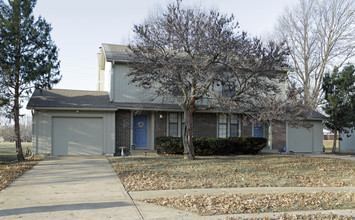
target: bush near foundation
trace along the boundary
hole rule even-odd
[[[199,156],[218,155],[244,154],[256,154],[260,152],[267,144],[267,139],[263,138],[255,137],[240,137],[220,138],[198,137],[194,137],[193,141],[195,149],[195,154]],[[157,137],[156,140],[156,148],[160,153],[167,154],[183,154],[183,143],[181,137]]]

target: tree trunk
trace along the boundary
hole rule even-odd
[[[338,133],[336,129],[332,132],[334,132],[334,139],[333,144],[332,153],[336,153],[336,145],[338,137]]]
[[[13,111],[14,113],[14,117],[15,127],[14,125],[15,131],[15,140],[16,148],[17,160],[20,161],[26,160],[24,159],[21,143],[20,127],[19,118],[20,117],[19,112],[19,74],[16,75],[16,76],[14,100],[14,107]]]
[[[195,106],[194,99],[192,99],[188,108],[184,109],[184,118],[185,122],[184,127],[183,141],[184,151],[184,159],[194,160],[195,159],[195,155],[193,141],[193,114],[195,110]]]

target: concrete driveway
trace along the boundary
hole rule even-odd
[[[108,162],[107,158],[103,156],[81,156],[79,157],[48,157],[22,176],[9,186],[0,192],[0,219],[13,219],[17,218],[32,219],[139,219],[143,219],[130,197],[124,189],[122,184]]]

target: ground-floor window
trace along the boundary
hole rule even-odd
[[[239,135],[239,123],[238,116],[234,114],[233,113],[230,117],[230,137],[238,137]]]
[[[218,117],[218,127],[217,125],[218,131],[218,137],[222,138],[231,137],[238,137],[240,132],[239,131],[240,125],[240,121],[238,115],[234,114],[226,115],[228,114],[219,114]]]
[[[166,135],[173,137],[181,137],[183,133],[184,125],[184,121],[183,114],[181,113],[169,113],[168,116],[168,134]]]

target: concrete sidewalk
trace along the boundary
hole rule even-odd
[[[305,156],[314,157],[328,158],[337,159],[348,160],[355,161],[355,155],[344,155],[328,154],[308,154],[310,155],[305,154]]]
[[[0,219],[15,219],[19,218],[30,219],[106,219],[110,218],[115,219],[143,219],[131,198],[124,189],[122,184],[105,156],[89,157],[82,156],[80,157],[48,157],[22,176],[9,186],[0,192]]]

